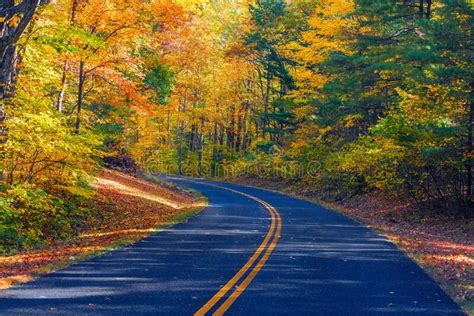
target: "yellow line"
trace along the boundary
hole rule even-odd
[[[239,271],[203,306],[193,315],[198,316],[204,315],[218,303],[249,269],[254,263],[266,247],[273,235],[273,238],[269,246],[263,256],[245,279],[214,314],[215,315],[222,315],[233,303],[248,286],[259,272],[265,263],[275,247],[279,239],[281,231],[281,218],[276,209],[266,202],[246,193],[217,185],[198,182],[197,181],[189,180],[189,181],[223,189],[245,196],[256,201],[265,207],[269,212],[271,216],[271,224],[265,238],[253,255]],[[274,235],[275,227],[276,225],[276,232]]]
[[[276,213],[277,217],[277,230],[275,234],[271,243],[267,249],[264,255],[257,264],[254,268],[244,280],[224,302],[216,311],[213,315],[218,316],[223,315],[237,299],[246,289],[253,280],[257,274],[262,268],[266,262],[276,246],[278,242],[280,237],[282,224],[281,223],[281,218],[278,212],[272,206],[265,202],[267,208],[270,209],[270,208]]]

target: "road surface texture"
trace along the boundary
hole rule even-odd
[[[175,226],[125,248],[73,265],[65,269],[0,293],[0,315],[30,314],[115,315],[140,314],[215,315],[366,315],[387,313],[393,315],[462,315],[461,310],[432,279],[387,240],[344,216],[311,203],[280,194],[248,187],[205,180],[170,178],[175,182],[197,189],[209,198],[209,207],[190,221]]]

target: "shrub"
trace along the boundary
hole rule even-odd
[[[68,193],[62,192],[63,197],[58,197],[46,192],[40,188],[36,188],[30,185],[16,185],[7,190],[6,195],[0,197],[0,252],[7,252],[38,247],[54,241],[69,239],[78,233],[81,228],[81,222],[84,220],[88,213],[86,209],[80,206],[80,197],[76,196],[70,196]]]

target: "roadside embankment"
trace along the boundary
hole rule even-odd
[[[75,238],[66,242],[49,244],[41,248],[8,255],[0,256],[0,288],[6,288],[16,283],[26,282],[38,275],[54,271],[73,263],[134,242],[171,225],[184,221],[203,209],[207,202],[205,198],[194,192],[154,179],[151,175],[138,178],[116,171],[104,170],[97,175],[94,185],[96,189],[96,193],[90,201],[90,205],[96,210],[89,217],[86,223],[81,223],[84,228],[81,234]]]
[[[330,202],[322,200],[320,196],[297,184],[291,184],[260,179],[239,178],[230,180],[237,183],[283,192],[300,198],[312,201],[345,214],[363,224],[372,228],[389,239],[406,253],[440,284],[451,297],[464,307],[468,313],[474,315],[474,221],[444,212],[438,212],[431,210],[422,210],[407,202],[378,193],[374,193],[355,197],[339,202]]]

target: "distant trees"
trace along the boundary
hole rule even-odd
[[[440,1],[435,4],[430,1],[369,1],[361,0],[352,2],[321,1],[310,21],[310,29],[302,34],[302,39],[292,55],[304,69],[294,73],[298,86],[313,107],[316,122],[308,127],[314,130],[313,135],[321,135],[319,131],[324,130],[323,141],[310,141],[309,152],[329,145],[332,151],[325,154],[332,167],[328,168],[332,175],[321,176],[330,187],[335,175],[349,191],[375,188],[391,191],[402,189],[420,203],[429,201],[453,208],[467,209],[472,206],[472,88],[471,81],[473,67],[468,65],[473,53],[472,38],[472,9],[465,1]],[[311,94],[311,86],[316,88]],[[301,133],[312,133],[307,130]]]
[[[212,24],[208,30],[222,42],[201,41],[213,50],[224,50],[224,55],[214,54],[211,64],[202,63],[192,71],[203,85],[194,86],[181,101],[176,121],[169,121],[176,132],[177,159],[180,170],[187,169],[188,173],[217,175],[224,166],[238,170],[260,162],[270,169],[257,172],[266,177],[272,177],[273,167],[281,171],[278,178],[292,177],[283,171],[289,165],[307,170],[315,160],[321,166],[316,173],[295,180],[310,182],[313,190],[327,192],[335,198],[343,198],[375,189],[408,194],[420,203],[439,203],[452,209],[466,209],[472,206],[472,81],[472,65],[468,64],[472,56],[472,9],[465,0],[430,1],[426,0],[368,1],[272,1],[260,0],[239,9],[238,13],[221,10],[223,19],[233,20],[233,13],[245,18],[225,29]],[[159,160],[168,167],[173,165],[170,147],[159,143],[148,148],[158,156],[151,165],[156,166]],[[178,72],[190,70],[186,66],[177,72],[176,83],[177,91],[190,84]],[[212,20],[212,8],[219,9],[218,4],[209,5],[202,18]],[[239,76],[231,75],[226,66],[231,64],[236,69],[241,69]],[[202,162],[207,160],[211,162],[206,171]]]
[[[472,207],[473,179],[473,137],[474,109],[472,103],[472,9],[466,0],[397,0],[385,1],[293,0],[223,1],[57,0],[45,6],[35,23],[30,23],[41,2],[32,0],[16,1],[1,2],[0,13],[2,66],[0,75],[2,106],[8,102],[12,137],[6,146],[10,151],[3,161],[9,185],[27,182],[39,186],[74,187],[102,156],[134,157],[141,167],[186,174],[220,176],[227,170],[232,174],[248,171],[251,175],[281,180],[302,181],[310,189],[339,199],[373,190],[409,195],[420,204],[428,202],[452,209],[466,209]],[[22,59],[16,58],[18,37],[26,31]],[[34,136],[20,134],[25,126]]]
[[[287,100],[285,100],[288,90],[293,88],[293,80],[289,73],[288,68],[291,62],[278,50],[292,39],[292,30],[285,27],[285,23],[289,15],[286,9],[286,2],[282,0],[280,1],[272,1],[262,0],[257,1],[255,5],[249,5],[252,29],[244,37],[244,43],[251,54],[251,59],[255,66],[255,70],[257,74],[257,84],[259,88],[263,105],[262,113],[260,115],[263,140],[267,140],[267,133],[269,143],[262,143],[267,149],[274,144],[282,146],[284,135],[292,124],[292,115],[288,107]]]

